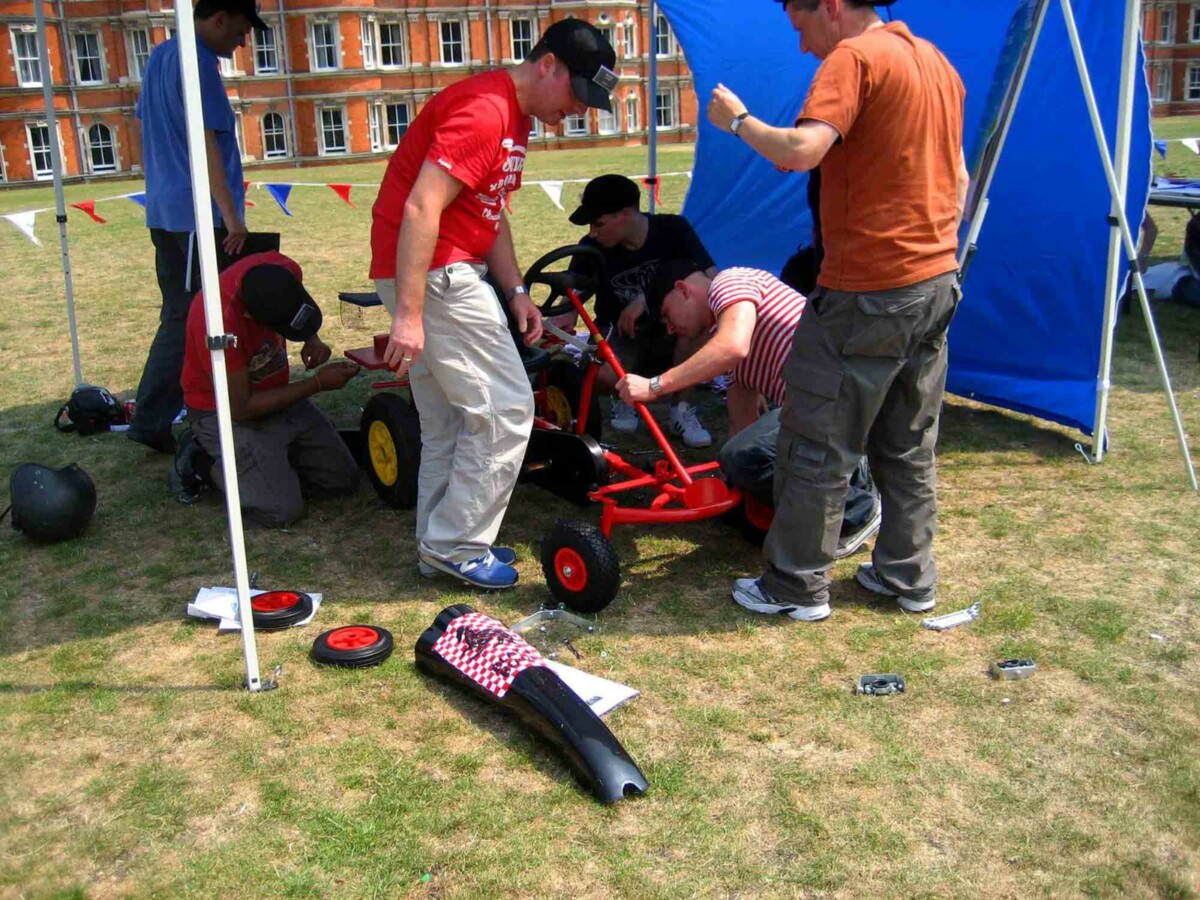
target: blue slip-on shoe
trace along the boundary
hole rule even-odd
[[[513,548],[492,546],[491,552],[496,561],[504,565],[513,566],[518,556]],[[420,575],[424,577],[434,577],[443,573],[441,569],[436,568],[419,555],[418,560],[418,570]]]
[[[501,562],[491,550],[482,556],[459,564],[426,555],[419,555],[419,561],[434,570],[450,575],[479,588],[493,590],[514,587],[519,579],[519,574],[512,566]]]

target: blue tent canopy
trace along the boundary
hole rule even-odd
[[[990,207],[952,331],[949,391],[1093,432],[1102,344],[1111,201],[1062,17],[1055,3],[1049,12],[990,192]],[[778,272],[789,255],[812,234],[806,199],[807,175],[781,173],[740,141],[713,128],[703,114],[709,93],[719,80],[736,92],[759,119],[788,126],[800,109],[817,61],[799,53],[798,41],[778,3],[761,0],[659,0],[693,69],[701,117],[693,181],[684,210],[720,266],[749,265]],[[1005,39],[1019,0],[975,0],[951,4],[941,0],[903,0],[891,9],[918,35],[932,40],[954,64],[966,84],[965,149],[969,161],[977,152]],[[1115,143],[1125,5],[1107,0],[1074,0],[1075,16],[1110,149]],[[1126,214],[1135,231],[1140,222],[1149,190],[1151,143],[1148,88],[1138,79]]]

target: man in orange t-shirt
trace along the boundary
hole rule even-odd
[[[884,22],[874,9],[892,0],[780,0],[804,51],[822,59],[794,128],[773,127],[751,116],[737,96],[721,84],[714,89],[707,113],[715,126],[736,135],[782,170],[810,171],[819,165],[822,183],[820,208],[825,255],[785,369],[786,391],[775,478],[776,516],[766,542],[767,566],[761,578],[737,580],[732,596],[743,608],[812,622],[830,616],[828,570],[833,561],[850,474],[865,452],[882,499],[883,517],[871,563],[859,567],[859,584],[915,613],[934,608],[936,575],[931,546],[936,526],[935,447],[947,366],[946,333],[960,296],[957,284],[957,232],[969,182],[962,150],[964,86],[941,52],[897,21]]]

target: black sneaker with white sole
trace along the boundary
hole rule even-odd
[[[732,593],[733,600],[740,606],[750,611],[765,614],[784,614],[799,621],[820,621],[829,617],[831,613],[831,608],[828,602],[812,606],[776,602],[763,588],[760,579],[746,578],[736,580]]]
[[[871,563],[864,563],[858,568],[856,579],[862,587],[878,595],[895,599],[902,608],[909,612],[923,612],[933,609],[936,605],[936,600],[932,595],[927,599],[919,600],[902,596],[887,586],[879,577]]]

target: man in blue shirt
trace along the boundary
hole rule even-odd
[[[142,124],[143,164],[146,182],[146,221],[156,253],[156,270],[163,301],[159,328],[152,344],[138,388],[136,408],[128,434],[131,439],[161,452],[173,452],[172,423],[184,404],[180,378],[183,363],[186,323],[192,298],[199,287],[199,267],[178,39],[172,38],[154,48],[146,67],[136,113]],[[244,221],[244,184],[234,115],[220,76],[218,57],[231,57],[253,27],[265,29],[254,0],[199,0],[194,9],[203,115],[214,223],[224,251],[232,256],[241,252],[247,231]]]

